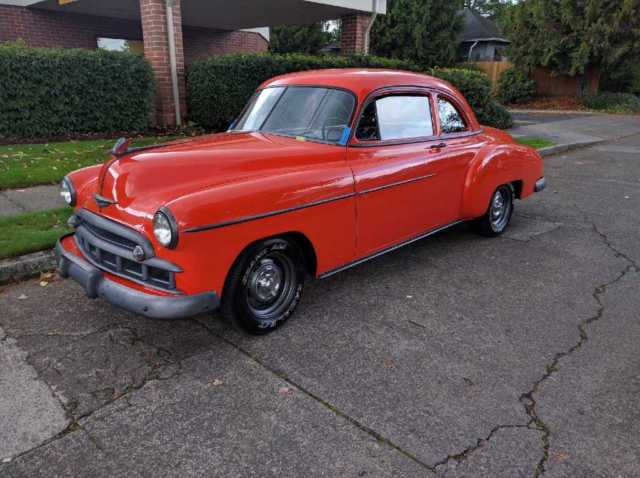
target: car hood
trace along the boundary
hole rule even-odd
[[[135,223],[139,220],[150,219],[161,206],[171,206],[171,202],[188,195],[212,188],[239,182],[258,182],[274,175],[281,175],[300,170],[300,166],[314,157],[320,158],[327,147],[334,150],[335,146],[306,141],[294,138],[254,132],[246,133],[233,132],[203,136],[187,140],[183,140],[125,155],[115,161],[113,157],[103,165],[101,174],[104,178],[101,186],[99,181],[95,182],[95,192],[115,204],[100,209],[93,197],[88,198],[84,207],[123,222]]]

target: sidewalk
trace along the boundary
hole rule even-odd
[[[527,136],[544,138],[554,141],[557,145],[552,147],[558,149],[584,146],[640,133],[640,116],[629,115],[554,113],[512,112],[516,126],[508,132],[514,136],[519,137]]]
[[[35,211],[61,207],[66,206],[59,193],[60,189],[59,185],[46,185],[20,189],[8,190],[0,191],[0,217]]]

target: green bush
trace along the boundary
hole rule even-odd
[[[142,56],[127,53],[73,49],[58,49],[30,48],[18,43],[0,44],[0,137],[36,138],[94,132],[139,131],[149,127],[153,105],[153,77],[151,69]]]
[[[629,93],[622,93],[603,92],[592,95],[587,95],[582,98],[582,102],[587,108],[597,110],[602,110],[614,113],[640,113],[640,97]]]
[[[473,70],[457,69],[434,69],[428,73],[442,79],[452,84],[462,93],[473,109],[479,122],[484,125],[491,126],[502,129],[510,128],[513,124],[511,116],[503,106],[496,102],[491,93],[491,85],[487,76],[484,72]]]
[[[411,62],[368,56],[314,56],[297,54],[279,55],[272,54],[264,55],[233,54],[213,57],[195,62],[187,70],[187,96],[190,119],[210,130],[225,130],[240,112],[250,96],[261,83],[275,76],[291,72],[315,69],[358,67],[385,68],[420,71],[419,67]],[[490,82],[484,73],[458,69],[438,69],[424,72],[449,81],[463,93],[475,111],[481,123],[502,128],[509,127],[511,123],[510,114],[496,103],[491,94]]]
[[[506,104],[524,103],[532,99],[535,92],[535,82],[528,77],[527,73],[517,68],[511,67],[502,72],[498,81],[496,95],[499,100]]]

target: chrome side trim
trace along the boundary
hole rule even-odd
[[[354,197],[357,193],[350,193],[304,204],[301,205],[259,214],[249,216],[245,216],[232,220],[201,226],[197,226],[185,229],[187,233],[199,232],[229,226],[274,216],[288,213],[336,201]]]
[[[356,195],[364,195],[370,193],[379,191],[398,186],[427,179],[434,177],[436,173],[429,174],[404,180],[399,181],[372,188],[357,192]]]
[[[369,255],[328,271],[318,276],[319,279],[324,279],[332,276],[338,273],[388,253],[415,242],[430,236],[464,222],[465,221],[459,220],[443,226],[433,229],[414,237],[391,246]]]

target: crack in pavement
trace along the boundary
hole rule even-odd
[[[515,428],[525,428],[534,430],[542,433],[542,442],[543,456],[534,470],[534,478],[539,478],[546,470],[546,466],[549,456],[551,430],[537,414],[534,394],[538,392],[542,383],[559,370],[559,361],[579,350],[588,340],[587,327],[598,320],[604,315],[605,307],[601,299],[607,288],[621,280],[631,271],[640,272],[640,267],[632,258],[618,249],[611,243],[606,234],[602,233],[594,222],[591,222],[593,230],[602,240],[605,246],[614,253],[614,257],[624,259],[628,265],[611,281],[596,286],[591,294],[598,306],[596,314],[578,323],[579,337],[578,342],[565,351],[556,353],[550,363],[546,365],[545,372],[541,378],[534,383],[531,389],[520,396],[519,401],[523,404],[526,413],[529,417],[527,424],[496,425],[485,438],[478,438],[475,444],[457,453],[450,454],[445,458],[433,465],[433,470],[446,465],[451,461],[461,462],[485,445],[500,429]]]
[[[25,334],[14,337],[6,334],[0,338],[4,341],[10,338],[17,340],[22,337],[38,335],[60,336],[77,338],[74,342],[78,341],[96,334],[119,330],[127,330],[132,336],[132,344],[141,343],[158,351],[158,358],[162,360],[161,364],[150,362],[143,354],[143,359],[150,369],[139,383],[133,383],[127,386],[118,394],[114,396],[98,407],[83,414],[76,416],[74,412],[78,405],[75,399],[65,403],[40,374],[38,368],[31,362],[31,354],[27,354],[25,360],[34,369],[38,379],[47,386],[64,411],[69,424],[61,431],[55,435],[45,440],[36,446],[11,457],[12,461],[46,446],[74,432],[84,432],[90,441],[103,453],[108,454],[104,447],[82,426],[80,422],[89,418],[95,413],[123,398],[130,407],[128,398],[131,393],[141,389],[151,381],[166,381],[178,376],[182,370],[182,362],[200,353],[188,356],[176,361],[170,359],[172,353],[165,349],[146,342],[139,336],[138,331],[134,328],[119,324],[104,327],[82,334]],[[165,377],[162,372],[167,368],[175,365],[175,370]]]
[[[460,452],[454,454],[450,454],[445,458],[439,461],[433,465],[434,469],[447,465],[449,462],[453,461],[460,462],[465,460],[469,456],[479,449],[484,447],[493,437],[497,432],[503,429],[523,428],[527,429],[529,428],[528,424],[517,424],[515,425],[499,425],[493,428],[485,438],[478,438],[475,445],[469,447]]]
[[[607,236],[598,229],[596,224],[592,222],[594,232],[600,236],[605,246],[614,253],[614,257],[624,259],[627,263],[626,267],[612,280],[596,286],[591,294],[597,305],[597,312],[589,318],[583,320],[578,324],[579,338],[577,342],[567,350],[556,353],[550,363],[546,365],[544,374],[535,382],[530,390],[522,394],[519,400],[523,405],[530,420],[527,426],[543,433],[541,438],[543,451],[543,456],[534,470],[534,478],[538,478],[546,472],[546,465],[548,461],[551,442],[551,430],[538,414],[536,408],[537,403],[534,396],[539,390],[544,382],[560,369],[560,363],[562,359],[578,351],[589,339],[587,329],[589,325],[600,320],[604,316],[605,306],[602,299],[608,288],[621,280],[630,272],[640,272],[640,269],[634,260],[616,248],[609,240]]]
[[[247,350],[229,339],[219,334],[194,318],[190,320],[206,330],[212,335],[230,346],[273,375],[294,387],[339,417],[345,420],[377,441],[388,446],[431,473],[436,473],[435,467],[423,461],[409,451],[403,448],[389,439],[345,412],[298,383],[289,377],[283,372],[270,367],[264,362]]]

